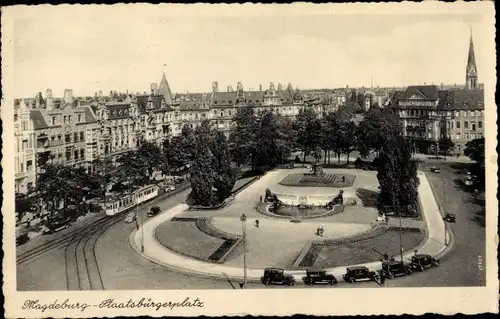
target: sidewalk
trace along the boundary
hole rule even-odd
[[[197,260],[174,253],[159,243],[155,237],[155,230],[162,223],[181,213],[189,207],[185,204],[180,204],[176,206],[143,224],[139,230],[135,230],[130,236],[130,243],[133,249],[143,257],[155,263],[180,272],[202,276],[222,279],[243,280],[244,275],[243,267],[231,267]],[[445,246],[444,239],[449,234],[445,232],[445,225],[441,213],[433,195],[430,185],[425,174],[419,171],[420,182],[419,193],[422,199],[423,218],[427,225],[427,239],[418,249],[418,253],[427,254],[434,256],[441,255],[445,249],[450,246]],[[263,273],[263,269],[247,269],[247,282],[260,282],[260,278]],[[329,273],[339,277],[346,273],[346,268],[351,266],[342,266],[325,270]],[[302,282],[301,277],[305,275],[305,270],[297,271],[286,271],[294,276],[298,285]],[[359,264],[373,270],[379,270],[381,267],[381,261],[376,261],[369,263]],[[404,260],[410,259],[414,252],[408,251],[402,255]],[[141,244],[144,243],[144,252],[141,252]]]

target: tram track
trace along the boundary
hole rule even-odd
[[[92,231],[74,237],[65,248],[65,260],[66,274],[67,290],[104,290],[104,287],[95,252],[95,247],[98,239],[105,231],[115,224],[120,221],[119,215],[115,215],[97,227],[94,227]]]

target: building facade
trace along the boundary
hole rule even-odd
[[[466,83],[464,87],[454,87],[448,90],[441,89],[434,85],[409,86],[405,91],[396,91],[391,100],[390,106],[399,116],[402,122],[405,135],[419,141],[423,141],[433,151],[434,147],[438,147],[437,141],[442,137],[449,137],[454,143],[453,154],[462,154],[466,143],[474,139],[484,137],[484,89],[478,82],[478,75],[475,60],[473,41],[471,36],[469,48],[466,71]]]

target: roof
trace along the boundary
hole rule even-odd
[[[141,95],[143,96],[138,96],[136,97],[137,101],[137,105],[141,113],[144,113],[148,111],[147,108],[148,102],[150,98],[153,104],[153,109],[151,110],[160,110],[162,107],[162,101],[166,101],[162,95]],[[169,111],[173,110],[171,106],[169,106],[169,104],[165,102],[165,108],[168,112]]]
[[[212,96],[212,100],[211,104],[215,106],[234,106],[237,95],[237,92],[214,92]]]
[[[448,91],[446,95],[446,102],[442,104],[445,109],[454,110],[484,110],[484,90],[467,90],[462,90]]]
[[[166,103],[166,104],[171,105],[172,103],[172,94],[168,83],[166,78],[165,74],[163,74],[162,79],[159,86],[158,91],[159,94],[162,95]]]
[[[97,118],[96,118],[94,110],[89,106],[81,107],[82,109],[83,107],[85,111],[86,123],[95,123],[97,122]]]
[[[35,130],[40,129],[48,128],[48,126],[42,113],[39,109],[32,109],[34,110],[30,110],[30,116],[33,121]]]
[[[245,92],[244,96],[248,104],[259,105],[262,103],[264,95],[264,91],[251,91],[249,92]]]
[[[347,267],[347,270],[351,270],[364,269],[368,269],[367,267],[363,266],[355,266],[351,267]]]
[[[106,107],[109,112],[109,116],[107,117],[111,120],[113,119],[128,118],[129,116],[129,110],[130,104],[128,103],[112,102],[108,102],[107,104],[106,102]]]
[[[421,94],[428,100],[434,100],[434,101],[438,99],[438,94],[439,88],[435,85],[420,85],[416,86],[410,86],[404,91],[402,96],[401,99],[408,99],[414,94],[417,92]]]

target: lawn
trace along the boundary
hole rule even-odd
[[[391,230],[375,238],[353,243],[330,246],[323,247],[316,260],[314,267],[329,268],[340,266],[359,264],[379,260],[381,257],[375,250],[381,253],[387,253],[390,255],[397,255],[400,250],[400,242],[399,231],[395,230]],[[403,231],[403,235],[402,239],[404,251],[410,251],[424,240],[424,234],[416,231]]]

